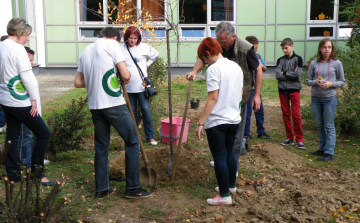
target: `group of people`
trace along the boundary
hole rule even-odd
[[[216,39],[206,37],[200,44],[198,50],[199,59],[191,72],[187,73],[187,79],[194,79],[197,73],[205,64],[209,65],[206,75],[208,97],[202,114],[199,119],[195,133],[197,139],[201,139],[205,128],[210,150],[214,160],[213,162],[218,185],[215,189],[219,194],[213,198],[207,199],[208,205],[227,205],[232,204],[231,193],[236,193],[236,178],[239,158],[243,137],[250,137],[250,119],[253,108],[255,112],[258,138],[273,139],[265,132],[264,123],[264,112],[261,97],[262,71],[266,71],[266,67],[260,55],[256,53],[258,46],[258,39],[253,36],[248,36],[245,40],[236,36],[234,27],[228,22],[220,22],[215,29]],[[329,38],[321,40],[318,47],[317,58],[310,64],[306,80],[307,85],[312,86],[311,95],[312,108],[319,140],[319,149],[311,154],[319,157],[318,161],[328,161],[333,160],[336,138],[334,123],[334,116],[337,102],[336,95],[336,88],[343,86],[345,82],[342,64],[336,57],[333,44]],[[276,76],[280,101],[286,133],[286,139],[280,144],[286,146],[295,144],[298,149],[305,149],[300,112],[300,105],[301,75],[303,63],[302,58],[293,51],[294,44],[290,38],[285,38],[280,45],[285,55],[278,59],[276,65]]]
[[[121,37],[119,31],[111,27],[102,29],[98,40],[86,47],[81,56],[74,82],[75,88],[87,88],[89,106],[95,130],[95,172],[96,198],[103,198],[114,191],[110,185],[108,159],[108,153],[110,141],[110,126],[113,126],[125,142],[125,169],[126,181],[125,198],[142,198],[150,196],[152,192],[141,188],[139,177],[139,140],[136,128],[139,123],[138,117],[138,104],[143,117],[146,140],[152,145],[155,145],[149,99],[145,93],[144,78],[148,77],[147,69],[159,56],[159,52],[149,45],[141,42],[141,33],[137,27],[131,26],[124,33],[124,44],[119,45]],[[261,97],[262,72],[267,70],[265,63],[257,51],[259,42],[255,36],[249,36],[245,39],[238,37],[232,24],[224,21],[218,24],[215,30],[216,39],[210,37],[203,39],[198,48],[197,55],[199,59],[195,64],[193,70],[185,75],[189,79],[195,79],[198,72],[208,63],[206,83],[208,95],[204,110],[199,119],[194,133],[199,140],[205,129],[209,145],[213,158],[216,177],[218,185],[215,189],[219,195],[206,201],[210,205],[227,205],[232,203],[231,193],[236,193],[236,178],[239,160],[244,137],[250,137],[250,121],[252,110],[255,111],[258,138],[273,139],[264,130],[264,108]],[[44,175],[44,154],[51,134],[42,119],[38,104],[40,100],[37,80],[32,72],[31,66],[27,52],[23,46],[29,39],[31,28],[24,19],[14,18],[7,25],[8,39],[0,44],[0,103],[6,114],[7,130],[6,141],[12,141],[10,150],[6,157],[6,170],[10,181],[20,181],[21,162],[17,138],[22,124],[31,130],[34,135],[31,163],[31,171],[35,172],[36,168],[40,168],[37,177],[45,185],[53,184]],[[336,59],[333,45],[330,39],[324,39],[319,43],[317,59],[311,62],[306,80],[307,85],[312,86],[312,107],[319,138],[319,149],[311,154],[320,156],[319,160],[328,161],[333,159],[336,137],[334,125],[334,114],[336,106],[336,88],[344,84],[344,72],[340,61]],[[287,38],[280,43],[285,56],[278,59],[276,67],[279,95],[286,133],[286,138],[281,145],[294,145],[295,139],[297,148],[304,149],[300,110],[300,96],[301,84],[300,79],[303,63],[302,58],[293,51],[294,44],[291,39]],[[131,115],[125,101],[119,81],[124,83],[129,94],[130,103],[136,119],[136,124],[132,120]]]

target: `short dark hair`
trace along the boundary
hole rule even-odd
[[[99,38],[105,37],[108,38],[114,38],[115,36],[117,37],[117,41],[120,42],[120,32],[116,29],[112,27],[106,27],[102,29],[99,35]]]
[[[131,34],[133,34],[138,37],[138,41],[137,41],[136,45],[139,45],[141,41],[142,40],[141,35],[139,28],[138,28],[134,26],[131,26],[127,28],[124,35],[124,41],[126,45],[128,45],[128,41],[127,43],[129,36],[130,38]]]
[[[1,42],[7,39],[8,37],[8,35],[5,35],[1,36]]]
[[[35,53],[30,47],[24,46],[25,49],[28,54],[35,55]]]
[[[292,39],[288,38],[287,38],[283,39],[283,40],[280,45],[281,46],[289,45],[290,46],[294,45]]]
[[[259,44],[259,40],[254,36],[247,36],[245,39],[250,43],[254,45],[255,44]]]

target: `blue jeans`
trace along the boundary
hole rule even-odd
[[[334,155],[335,146],[336,142],[336,130],[334,124],[334,117],[337,104],[337,100],[336,96],[329,97],[323,98],[319,98],[312,95],[312,109],[315,121],[318,136],[319,140],[319,150],[324,152],[326,154]]]
[[[33,146],[34,145],[36,144],[36,139],[37,138],[33,137],[32,133],[29,128],[28,128],[23,124],[21,124],[21,129],[19,133],[19,145],[20,147],[21,155],[20,155],[22,163],[27,167],[31,167],[31,161]]]
[[[40,180],[43,176],[44,168],[44,159],[45,151],[47,147],[50,136],[50,132],[46,125],[40,116],[33,117],[30,113],[31,106],[27,107],[12,107],[2,106],[5,112],[7,125],[6,143],[9,139],[12,142],[8,153],[5,160],[7,174],[10,181],[19,181],[20,179],[21,162],[20,157],[20,148],[18,144],[20,128],[22,123],[26,126],[33,132],[37,139],[36,143],[33,150],[31,165],[31,171],[34,172],[36,171],[36,167],[41,166],[41,168],[37,176]]]
[[[5,117],[5,113],[2,107],[0,105],[0,127],[3,127],[6,123]]]
[[[216,177],[220,192],[220,196],[225,197],[230,195],[229,187],[236,187],[236,179],[237,163],[235,157],[233,153],[233,148],[236,135],[239,128],[239,124],[223,124],[207,129],[206,128],[206,132],[209,145],[214,161],[214,166]]]
[[[141,92],[139,93],[128,93],[128,95],[131,105],[137,124],[138,125],[139,125],[138,114],[138,102],[140,107],[140,108],[143,119],[144,128],[145,134],[147,141],[149,141],[154,138],[153,135],[153,129],[152,118],[150,110],[150,102],[148,97],[147,99],[145,92]]]
[[[110,186],[109,174],[108,155],[110,140],[110,126],[112,125],[116,130],[125,142],[125,161],[126,189],[133,189],[140,188],[139,169],[139,151],[140,149],[138,136],[130,113],[126,105],[119,106],[96,110],[91,110],[93,123],[95,128],[95,174],[96,192],[99,192],[109,190]]]
[[[253,112],[255,113],[257,130],[257,134],[259,135],[263,135],[265,134],[264,121],[264,110],[261,93],[260,95],[261,103],[260,108],[258,112]],[[247,105],[247,112],[245,129],[244,134],[246,136],[250,135],[251,120],[252,110],[255,110],[255,106],[254,108],[250,107],[252,106],[252,102],[254,95],[255,91],[253,88],[252,93],[252,95]]]

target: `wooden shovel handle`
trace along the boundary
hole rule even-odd
[[[125,100],[132,117],[136,130],[139,139],[140,147],[141,151],[145,165],[145,167],[149,168],[150,165],[142,143],[141,136],[139,132],[137,124],[133,113],[132,109],[127,92],[126,88],[122,79],[120,77],[121,88],[122,86],[124,97],[125,95]]]

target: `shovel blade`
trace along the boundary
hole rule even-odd
[[[146,185],[148,187],[152,187],[150,188],[156,189],[157,183],[157,175],[155,170],[151,168],[142,167],[140,170],[140,182],[142,185]]]

